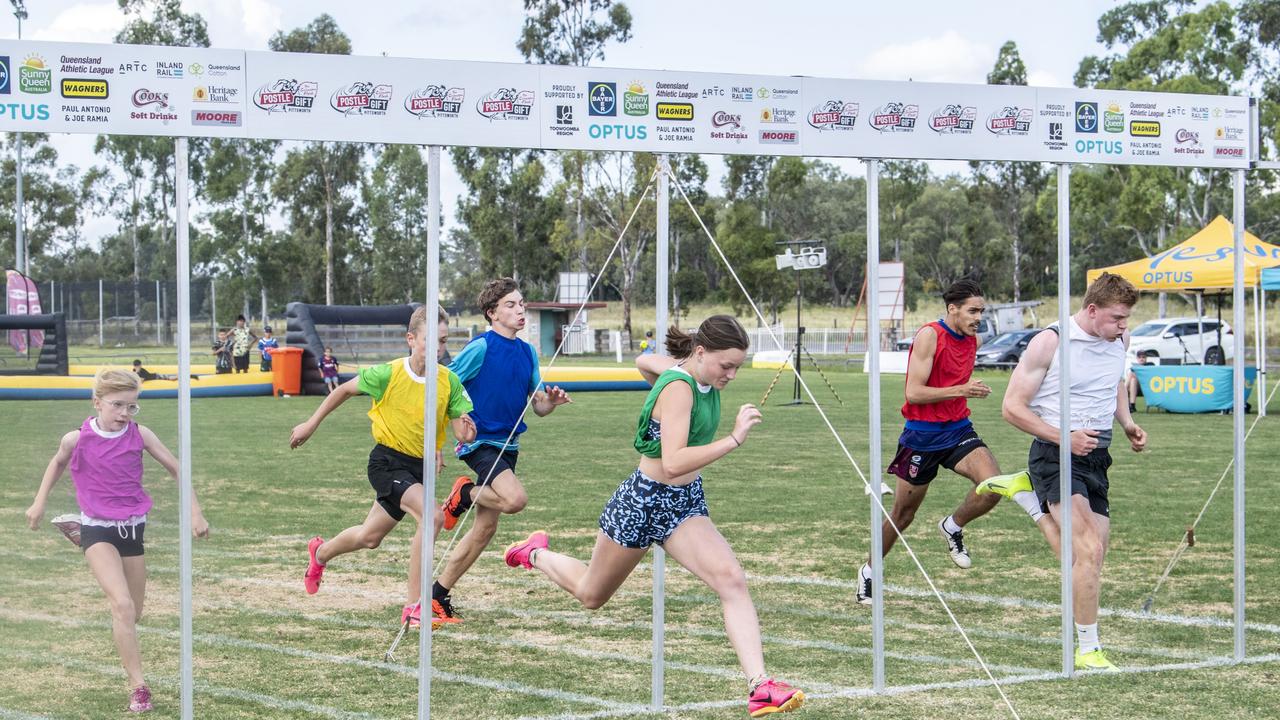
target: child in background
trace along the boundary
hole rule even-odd
[[[326,388],[326,394],[330,393],[337,389],[339,384],[339,363],[333,356],[331,347],[325,347],[323,356],[319,361],[319,366]]]
[[[34,501],[25,514],[31,530],[39,527],[52,487],[69,466],[81,512],[79,539],[91,572],[106,595],[111,609],[113,638],[128,678],[130,690],[129,712],[143,712],[152,709],[151,693],[143,678],[136,625],[142,615],[146,578],[143,543],[146,520],[153,503],[142,486],[143,450],[152,455],[176,480],[179,462],[151,430],[132,421],[140,409],[137,401],[142,380],[130,371],[102,369],[94,376],[93,403],[97,416],[86,419],[80,428],[64,435],[45,472]],[[192,530],[195,537],[205,537],[210,530],[193,493],[191,500]]]
[[[264,337],[258,340],[257,347],[261,357],[260,367],[260,371],[265,372],[270,372],[272,368],[272,358],[271,351],[279,348],[278,340],[273,337],[271,326],[264,326]]]
[[[233,364],[232,356],[233,350],[233,342],[229,339],[227,331],[218,331],[217,340],[212,347],[212,352],[216,357],[216,374],[228,374],[232,372]]]

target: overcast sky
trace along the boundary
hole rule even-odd
[[[1069,86],[1080,57],[1103,52],[1097,42],[1096,18],[1117,4],[1115,0],[1028,0],[994,3],[918,0],[910,3],[795,0],[788,2],[759,2],[755,0],[632,0],[633,38],[628,44],[608,47],[603,65],[634,68],[970,83],[983,83],[1003,42],[1015,40],[1027,66],[1032,86]],[[429,0],[425,2],[303,0],[184,0],[184,7],[205,17],[213,47],[263,49],[272,33],[305,25],[321,12],[331,14],[352,40],[354,54],[469,60],[522,62],[515,45],[524,17],[521,0]],[[23,39],[108,43],[125,22],[115,0],[27,0],[29,18],[23,25]],[[65,136],[55,140],[64,160],[83,168],[96,161],[91,152],[92,136]],[[452,217],[462,185],[447,164],[442,173],[442,198],[447,224]],[[719,193],[724,164],[716,157],[708,156],[713,192]],[[114,220],[100,219],[85,228],[91,240],[114,229]],[[9,13],[0,17],[0,38],[17,37],[16,19]],[[955,163],[932,163],[936,173],[961,170]],[[860,174],[858,162],[840,162],[851,174]]]

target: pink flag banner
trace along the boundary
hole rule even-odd
[[[37,288],[34,282],[18,271],[6,269],[7,305],[7,313],[12,315],[37,314],[42,312]],[[44,330],[11,330],[9,334],[9,344],[20,354],[25,354],[29,349],[37,349],[43,346]]]

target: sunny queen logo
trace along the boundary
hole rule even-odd
[[[456,87],[451,88],[444,85],[435,84],[413,91],[405,100],[404,107],[408,113],[417,117],[459,117],[465,97],[464,89]]]
[[[949,104],[934,110],[929,119],[929,128],[941,134],[971,134],[976,120],[976,107],[953,104]]]
[[[910,105],[898,102],[891,102],[876,108],[871,115],[869,122],[874,129],[881,132],[912,132],[915,127],[919,112],[918,105]]]
[[[331,97],[331,107],[336,111],[346,116],[361,115],[386,115],[392,96],[392,86],[364,81],[357,81],[335,91]]]
[[[808,118],[809,125],[821,131],[837,129],[850,130],[854,128],[860,109],[859,103],[847,102],[839,100],[830,100],[812,109]]]
[[[514,88],[500,88],[485,95],[477,101],[476,110],[482,116],[491,120],[527,120],[530,116],[534,100],[534,92],[530,90],[518,90]]]
[[[1031,108],[1021,108],[1014,106],[1007,106],[990,114],[987,120],[987,129],[994,134],[1003,136],[1020,135],[1026,135],[1030,132],[1033,114]]]
[[[280,79],[272,83],[262,86],[254,93],[253,100],[256,106],[268,112],[286,113],[291,112],[311,112],[318,92],[318,83],[309,81],[299,81],[291,79]]]

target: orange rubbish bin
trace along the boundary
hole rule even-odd
[[[272,358],[272,382],[273,394],[277,397],[284,395],[301,395],[301,369],[303,349],[295,347],[281,347],[270,350]]]

